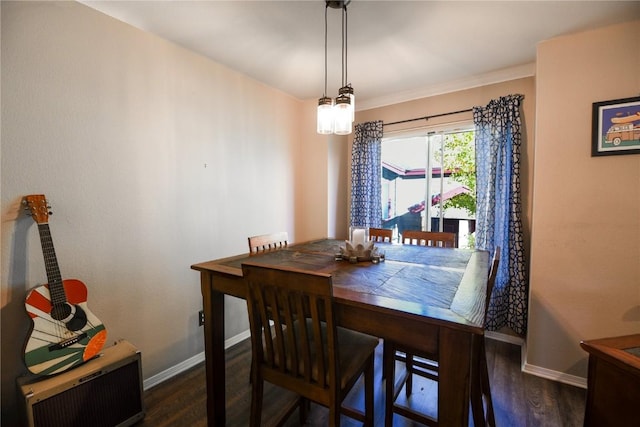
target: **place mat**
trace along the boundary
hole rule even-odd
[[[430,247],[426,246],[406,245],[383,242],[376,242],[374,246],[380,250],[385,252],[386,259],[403,262],[431,265],[435,264],[439,265],[445,262],[448,267],[461,268],[465,269],[471,257],[473,250]],[[314,252],[332,255],[339,252],[339,248],[345,246],[345,241],[337,239],[323,239],[303,244],[304,252]],[[284,249],[292,251],[297,250],[298,245],[294,245]]]
[[[301,252],[293,250],[278,249],[280,250],[267,251],[254,256],[249,256],[222,263],[224,265],[237,268],[241,268],[242,263],[249,262],[257,263],[270,266],[283,266],[305,270],[313,271],[324,270],[335,263],[333,257],[326,254],[318,253]]]
[[[433,265],[405,265],[398,273],[389,278],[383,285],[374,290],[375,295],[424,304],[437,307],[449,308],[464,274],[464,268],[455,268]],[[416,292],[417,287],[421,290]]]
[[[466,267],[474,251],[470,250],[432,247],[426,246],[383,244],[385,245],[379,245],[379,249],[385,251],[386,259],[402,262],[430,265],[445,265],[452,268],[466,268]]]
[[[299,246],[304,246],[304,252],[315,252],[322,253],[333,256],[334,254],[339,252],[339,246],[345,246],[345,240],[333,239],[323,239],[309,242],[299,245],[293,245],[284,249],[289,250],[296,251]]]

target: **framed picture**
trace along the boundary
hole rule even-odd
[[[593,103],[592,112],[592,156],[628,154],[640,154],[640,97],[634,97]]]

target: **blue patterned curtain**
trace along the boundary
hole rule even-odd
[[[528,284],[525,276],[524,249],[521,214],[520,175],[521,122],[520,107],[523,95],[510,95],[492,101],[485,107],[473,107],[475,129],[477,181],[476,247],[493,252],[496,246],[501,246],[501,261],[488,313],[487,329],[495,331],[506,325],[522,336],[526,333]]]
[[[381,227],[382,223],[381,190],[381,142],[383,134],[383,121],[378,121],[356,124],[352,152],[351,197],[351,207],[350,226]]]

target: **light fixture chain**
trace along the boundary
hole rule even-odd
[[[348,45],[347,41],[348,33],[348,18],[347,7],[345,3],[344,10],[344,76],[343,87],[348,83]]]
[[[328,51],[327,44],[328,46],[327,37],[327,31],[328,27],[327,23],[328,3],[325,7],[325,37],[324,44],[325,42],[324,49],[325,49],[324,56],[325,61],[324,66],[324,92],[323,97],[326,97],[327,89],[327,73],[328,69],[327,62],[327,49]]]
[[[347,6],[351,0],[326,0],[325,13],[324,78],[324,92],[323,97],[318,100],[317,114],[317,132],[320,134],[327,134],[346,135],[352,133],[352,125],[354,120],[355,108],[355,98],[353,89],[348,81],[348,17]],[[328,7],[335,9],[342,9],[341,18],[341,86],[338,91],[338,95],[335,99],[327,97],[328,83]]]
[[[341,32],[341,38],[342,42],[341,51],[342,58],[341,59],[342,66],[341,75],[341,87],[345,87],[345,15],[346,7],[344,6],[342,7]]]

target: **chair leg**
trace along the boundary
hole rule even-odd
[[[389,348],[385,353],[383,360],[383,369],[386,375],[385,394],[385,427],[393,427],[393,407],[395,395],[395,346],[385,341],[385,349]]]
[[[413,362],[414,358],[413,354],[406,352],[406,357],[405,364],[407,372],[407,379],[405,387],[405,393],[407,398],[412,394],[413,376]]]
[[[479,427],[483,427],[486,425],[484,415],[484,411],[482,399],[482,395],[480,382],[477,373],[473,373],[472,375],[470,387],[471,387],[470,392],[471,407],[473,416],[474,426]]]
[[[388,357],[393,356],[390,351],[390,349],[391,345],[387,344],[386,340],[383,340],[383,361],[387,360]],[[382,370],[382,380],[383,380],[387,378],[386,373],[386,368],[385,363],[383,363]]]
[[[310,401],[306,398],[302,397],[300,398],[299,409],[299,423],[301,426],[305,424],[307,418],[310,410]]]
[[[495,427],[495,417],[491,394],[487,360],[486,357],[486,351],[483,337],[481,344],[481,350],[480,355],[481,363],[480,367],[481,371],[481,390],[483,395],[485,399],[486,411],[486,420],[487,424],[491,427]]]
[[[250,423],[251,427],[261,427],[261,418],[263,398],[263,391],[264,383],[263,379],[257,380],[253,374],[252,379],[252,389],[251,406]]]
[[[480,341],[483,337],[474,337],[472,347],[472,353],[470,379],[470,396],[472,413],[474,422],[474,426],[478,427],[485,426],[484,408],[482,399],[481,368],[480,350],[481,350]]]
[[[328,425],[331,427],[340,427],[341,411],[341,404],[337,398],[329,408],[329,414]]]
[[[484,343],[484,336],[476,337],[473,344],[473,351],[470,394],[474,423],[475,426],[486,426],[495,427],[495,417],[490,387],[486,355],[486,351]]]
[[[397,396],[396,389],[396,347],[392,342],[389,345],[388,357],[384,357],[384,368],[387,376],[385,386],[385,412],[384,423],[385,427],[393,427],[393,408]]]
[[[364,376],[365,398],[365,416],[364,427],[373,427],[374,419],[374,360],[373,355],[371,355],[365,369]]]

